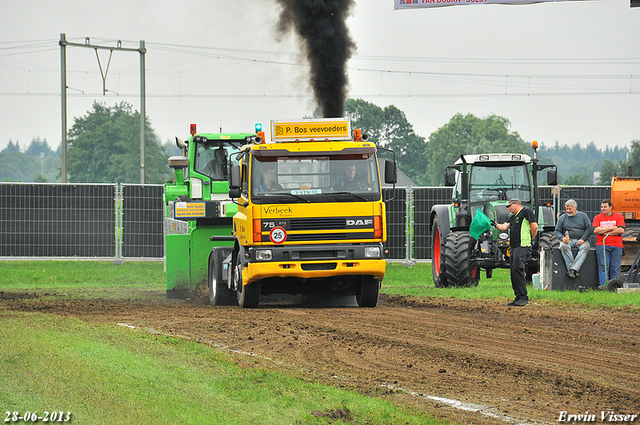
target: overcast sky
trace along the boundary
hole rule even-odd
[[[527,5],[477,5],[394,11],[394,0],[358,0],[347,23],[358,50],[349,62],[350,98],[362,98],[383,107],[394,105],[404,112],[417,134],[426,138],[458,113],[483,117],[494,114],[506,117],[525,141],[537,140],[546,145],[595,142],[599,148],[628,145],[631,140],[640,139],[640,8],[629,8],[629,0],[575,1]],[[275,28],[280,10],[275,0],[233,1],[211,0],[114,0],[97,2],[82,0],[0,0],[0,150],[11,140],[26,148],[34,137],[46,139],[55,150],[61,141],[60,33],[65,33],[68,41],[114,47],[138,48],[140,39],[146,42],[146,112],[161,141],[188,136],[189,123],[196,123],[201,132],[252,132],[257,121],[268,127],[270,119],[291,119],[311,115],[315,108],[307,80],[308,68],[293,34],[278,40]],[[108,94],[102,95],[103,81],[94,49],[67,46],[68,126],[72,126],[74,117],[86,115],[95,100],[111,106],[125,100],[139,111],[139,53],[114,50],[109,64],[109,51],[98,51]]]

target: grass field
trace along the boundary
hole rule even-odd
[[[420,413],[396,406],[385,400],[361,395],[338,388],[305,382],[290,376],[258,369],[241,368],[230,355],[194,341],[134,331],[126,328],[89,323],[75,319],[37,313],[11,311],[0,307],[0,405],[5,420],[11,421],[12,412],[71,412],[73,424],[125,423],[238,424],[308,424],[337,423],[362,424],[434,424],[438,422]],[[159,263],[132,262],[119,265],[103,262],[34,261],[34,262],[0,262],[0,293],[27,293],[40,298],[63,296],[68,299],[165,299],[163,264]],[[433,288],[430,264],[419,264],[411,268],[390,263],[383,285],[383,293],[412,296],[498,299],[505,301],[513,297],[507,270],[496,270],[492,280],[483,279],[475,288]],[[583,293],[530,290],[530,298],[552,303],[610,306],[637,309],[640,304],[639,294],[620,294],[592,291]],[[313,416],[313,410],[324,412],[347,408],[352,415],[346,421]]]
[[[0,405],[4,420],[10,422],[14,411],[23,416],[26,412],[36,412],[42,417],[47,412],[71,412],[72,424],[273,424],[441,424],[420,412],[397,406],[383,399],[366,396],[335,387],[306,382],[290,376],[259,369],[240,367],[231,355],[194,341],[132,330],[127,328],[88,323],[76,319],[36,313],[10,311],[0,307]],[[42,298],[64,295],[67,299],[165,299],[163,264],[159,263],[126,263],[118,266],[105,262],[79,262],[40,261],[36,262],[0,262],[0,292],[26,293]],[[347,420],[314,416],[314,410],[325,413],[348,409],[351,414]]]

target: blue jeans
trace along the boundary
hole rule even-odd
[[[623,249],[619,247],[606,246],[605,252],[603,253],[603,245],[597,245],[596,247],[597,263],[598,261],[599,280],[600,286],[605,285],[606,281],[614,279],[618,277],[620,273],[620,269]],[[605,255],[606,257],[607,274],[605,277]]]
[[[586,259],[590,248],[590,244],[587,240],[581,245],[577,245],[578,239],[570,239],[568,245],[560,240],[560,250],[562,255],[565,262],[567,271],[572,270],[579,271],[582,265]],[[574,258],[571,248],[576,247],[579,249],[575,259]]]

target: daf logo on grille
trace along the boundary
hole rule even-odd
[[[351,219],[350,221],[349,218],[346,222],[346,225],[350,227],[353,226],[355,227],[360,226],[369,226],[373,224],[373,220],[371,219],[364,219],[366,220],[359,219],[355,220]]]

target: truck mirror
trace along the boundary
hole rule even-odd
[[[389,184],[393,184],[397,183],[397,162],[395,161],[394,161],[389,160],[385,161],[385,183]]]
[[[555,169],[551,169],[547,170],[547,185],[549,185],[553,186],[557,185],[557,170]]]
[[[232,165],[231,164],[230,170],[228,184],[229,182],[229,188],[232,189],[239,189],[241,188],[241,184],[242,182],[240,165],[236,164]]]
[[[445,186],[455,186],[455,170],[453,169],[446,169],[444,175],[445,179]]]
[[[230,189],[229,192],[229,196],[230,198],[235,199],[239,198],[241,194],[241,190],[239,189]]]

